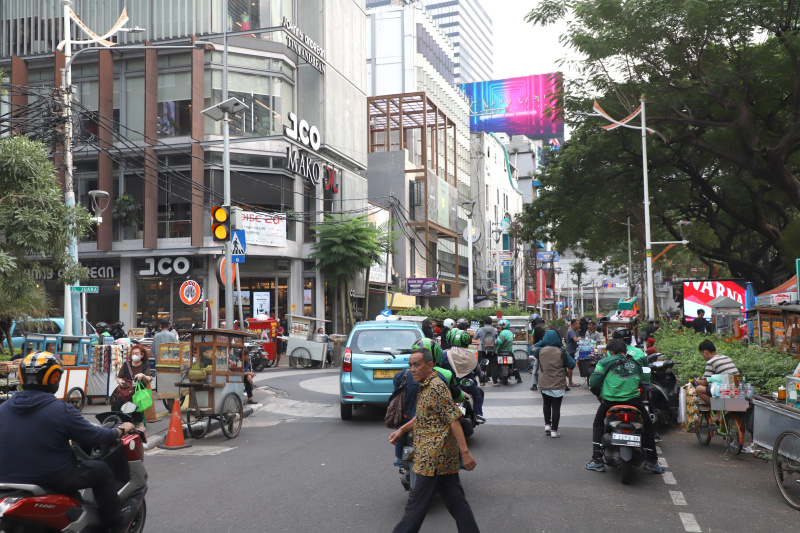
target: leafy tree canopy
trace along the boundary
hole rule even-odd
[[[760,291],[770,287],[800,252],[796,238],[800,233],[800,182],[797,177],[800,130],[800,5],[797,1],[715,0],[688,2],[682,0],[543,0],[526,18],[534,24],[546,25],[560,19],[569,19],[569,29],[561,41],[583,59],[573,61],[578,77],[567,80],[562,106],[575,132],[540,179],[545,185],[538,200],[528,206],[525,218],[527,238],[550,238],[561,248],[578,245],[592,259],[609,256],[608,249],[625,250],[627,216],[635,223],[634,238],[643,242],[641,133],[620,128],[609,131],[600,130],[606,120],[569,115],[576,111],[590,111],[593,98],[615,118],[625,117],[637,108],[641,94],[647,97],[647,122],[657,133],[647,138],[653,241],[682,239],[680,220],[691,221],[688,249],[712,271],[725,266],[731,275],[752,280]]]

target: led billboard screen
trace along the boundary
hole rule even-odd
[[[724,296],[732,299],[741,304],[742,312],[745,308],[746,281],[742,280],[699,280],[695,281],[684,281],[683,286],[683,300],[684,316],[688,322],[697,317],[697,311],[701,309],[705,310],[705,318],[710,320],[712,314],[709,302],[719,296]]]
[[[561,90],[562,79],[560,73],[552,73],[465,84],[462,86],[470,102],[470,131],[481,132],[505,133],[509,135],[526,135],[533,139],[542,139],[548,142],[552,139],[564,139],[564,126],[556,94]],[[551,117],[551,109],[559,109],[555,117]]]

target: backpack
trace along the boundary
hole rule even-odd
[[[404,412],[407,380],[409,369],[403,371],[401,384],[398,388],[394,390],[389,399],[389,403],[384,420],[384,425],[390,429],[395,429],[402,425]]]

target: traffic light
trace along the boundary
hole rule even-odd
[[[211,208],[211,220],[212,218],[211,233],[214,241],[221,242],[226,242],[230,241],[231,235],[231,210],[230,206],[216,206]]]

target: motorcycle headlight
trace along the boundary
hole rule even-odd
[[[21,498],[14,497],[10,497],[0,501],[0,517],[2,517],[6,511],[19,501]]]

